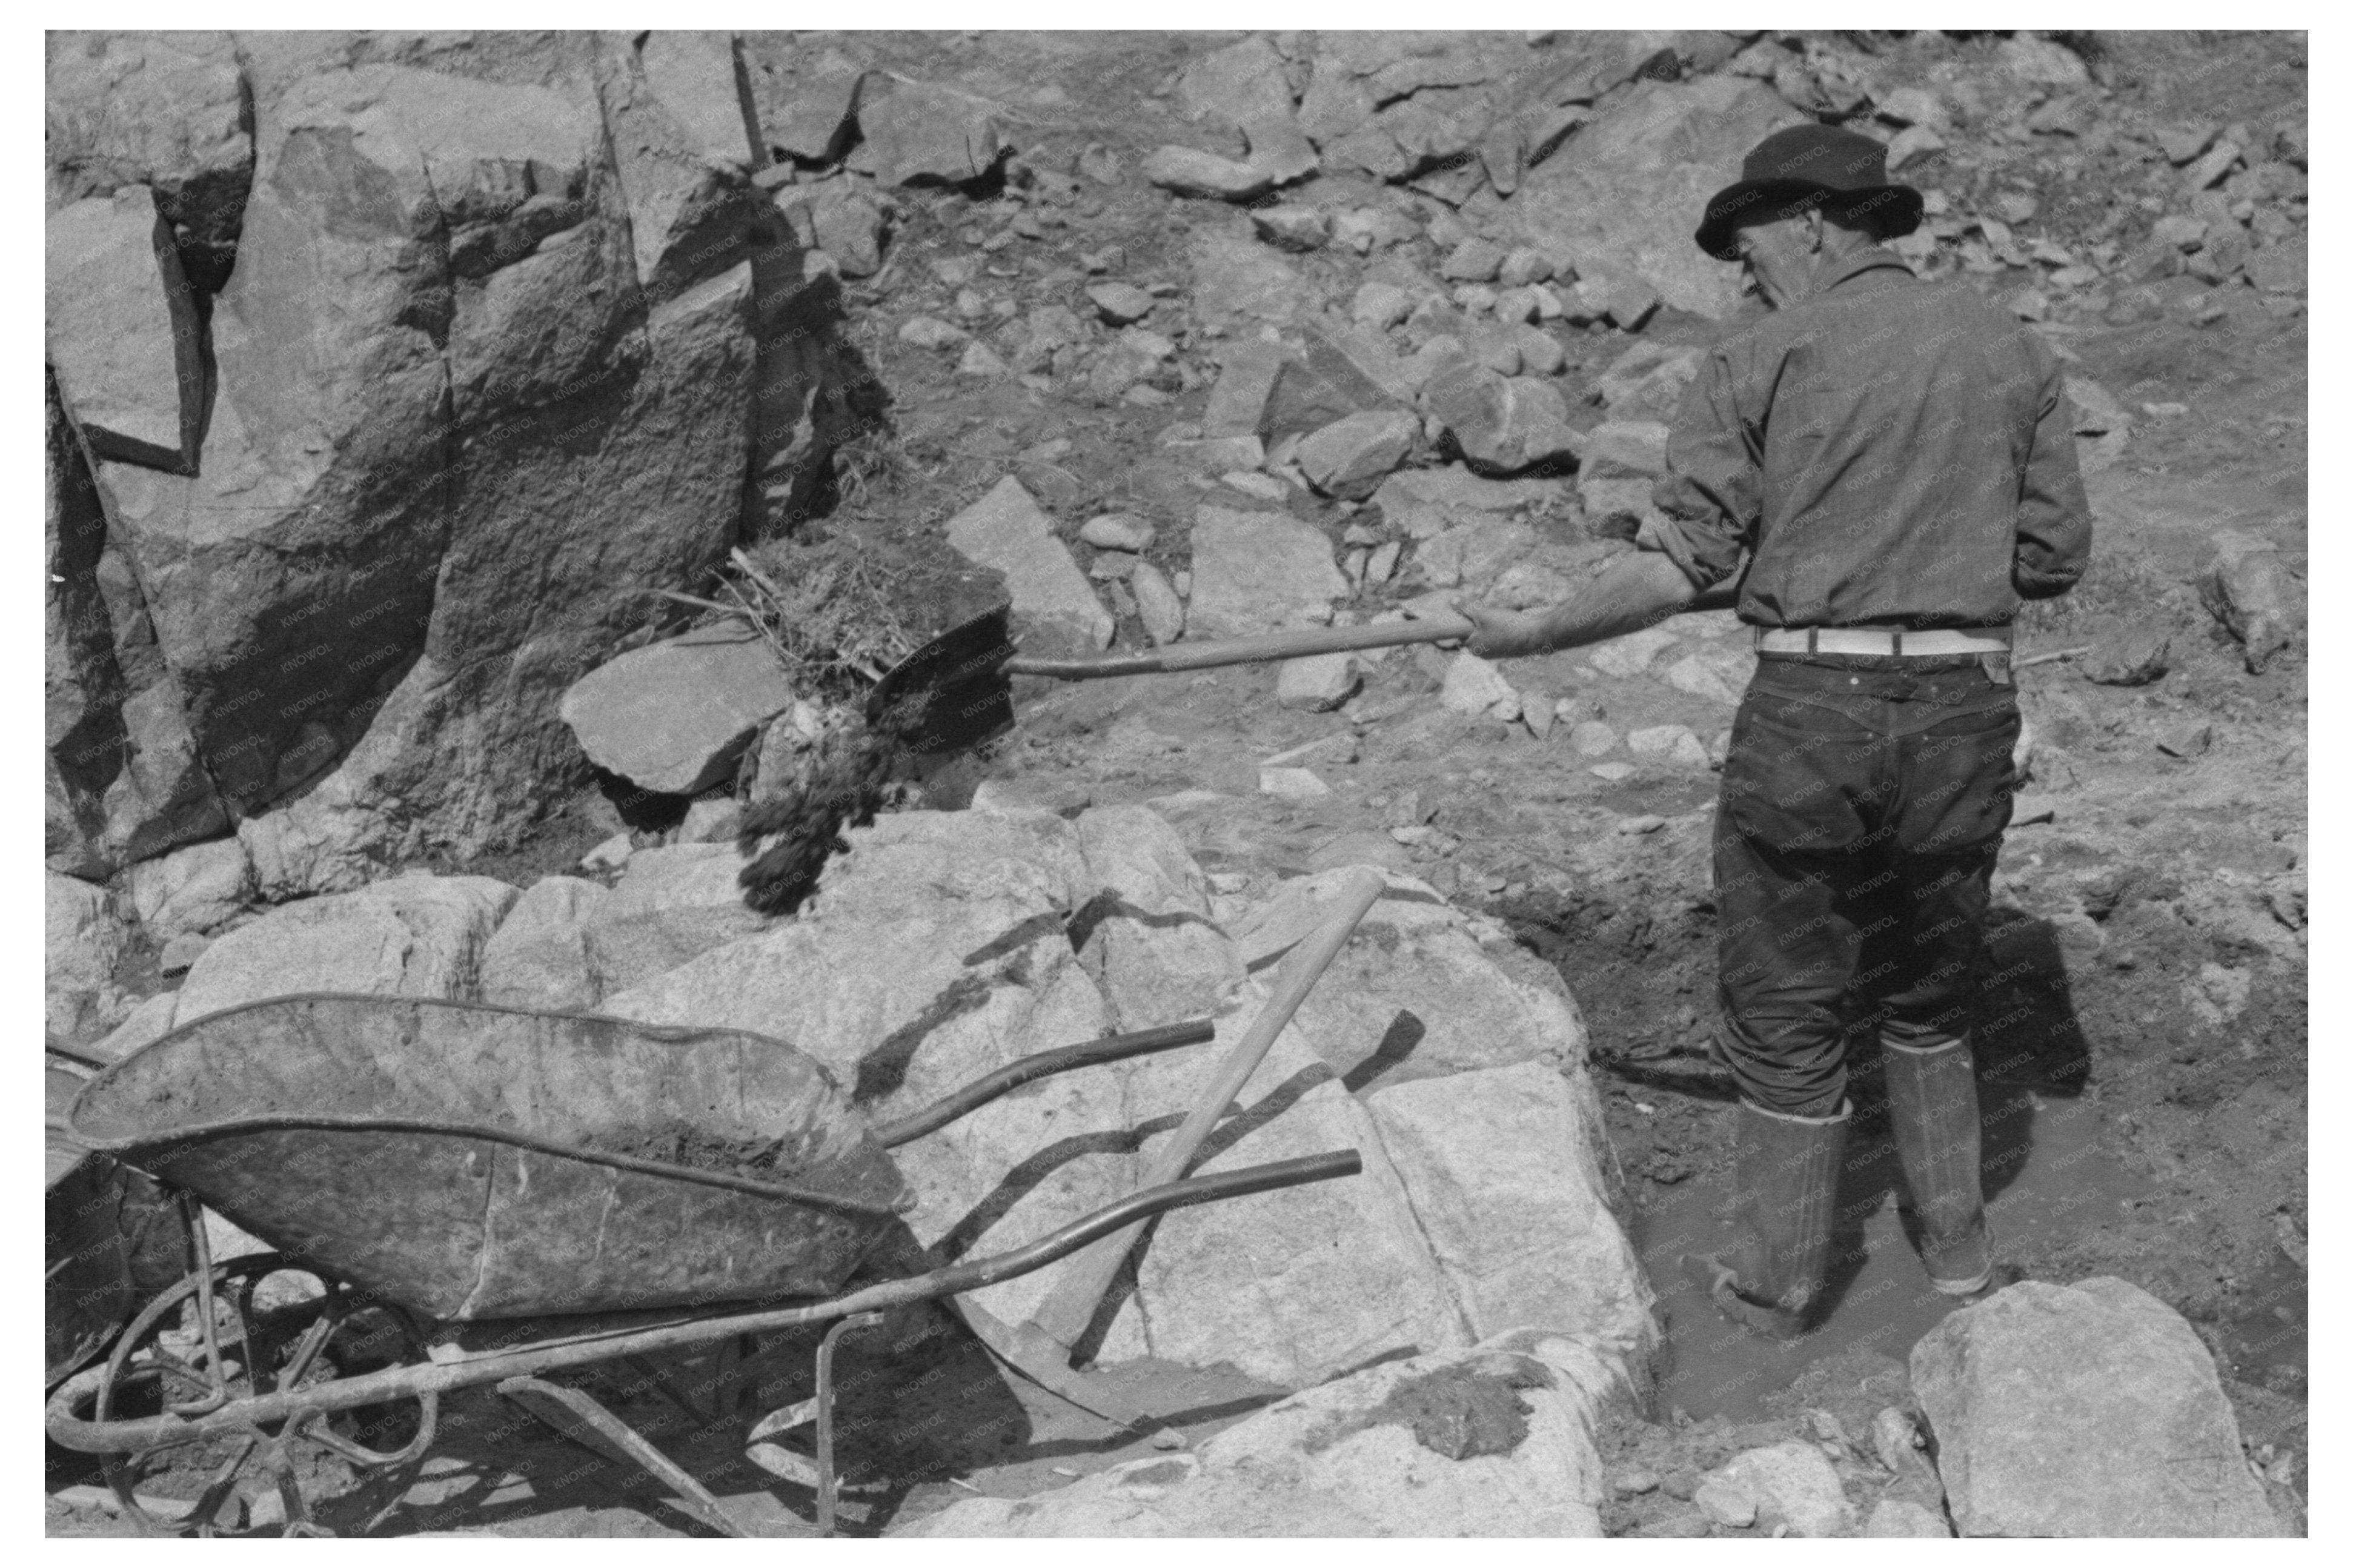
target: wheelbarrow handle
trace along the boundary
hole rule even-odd
[[[1102,1038],[1025,1056],[954,1092],[928,1107],[873,1128],[873,1138],[884,1148],[897,1147],[935,1130],[1020,1086],[1055,1074],[1207,1042],[1214,1037],[1215,1026],[1211,1020],[1200,1019]]]

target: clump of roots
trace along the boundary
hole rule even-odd
[[[737,849],[749,862],[737,875],[747,906],[765,915],[792,913],[815,891],[821,870],[831,854],[847,847],[840,835],[849,828],[869,824],[897,789],[907,753],[900,715],[894,711],[870,721],[849,715],[819,734],[790,784],[745,809],[741,820]]]

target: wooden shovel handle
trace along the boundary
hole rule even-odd
[[[1476,629],[1466,617],[1438,615],[1418,620],[1345,627],[1303,629],[1208,642],[1174,644],[1138,653],[1060,659],[1017,654],[999,666],[1003,673],[1071,681],[1190,671],[1305,657],[1319,654],[1471,638]],[[1736,578],[1680,607],[1679,614],[1729,608],[1736,602],[1740,580]]]
[[[1345,627],[1304,629],[1210,642],[1173,644],[1139,653],[1104,657],[1058,659],[1017,655],[1002,665],[1004,673],[1067,680],[1183,672],[1310,656],[1317,654],[1469,638],[1476,629],[1466,618],[1446,615],[1422,620]]]
[[[1205,1088],[1178,1132],[1159,1150],[1141,1185],[1149,1189],[1180,1179],[1211,1129],[1264,1058],[1275,1040],[1388,885],[1381,872],[1360,866],[1343,888],[1332,916],[1280,967],[1273,993]],[[1143,1226],[1138,1224],[1106,1236],[1073,1257],[1034,1315],[1034,1324],[1060,1344],[1068,1347],[1085,1330]]]

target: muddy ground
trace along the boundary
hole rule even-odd
[[[2306,332],[2302,310],[2180,276],[2056,311],[2047,334],[2130,410],[2157,408],[2092,459],[2100,531],[2083,589],[2023,618],[2023,652],[2075,647],[2127,626],[2171,632],[2172,673],[2138,689],[2094,684],[2065,661],[2021,672],[2021,699],[2039,737],[2032,794],[2050,820],[2012,828],[2000,862],[1978,1022],[1995,1224],[2007,1257],[2031,1278],[2118,1275],[2177,1307],[2208,1342],[2281,1510],[2300,1520],[2306,1450],[2307,1044],[2304,922],[2308,668],[2302,641],[2254,676],[2189,587],[2219,525],[2272,537],[2300,580],[2306,557]],[[1364,693],[1336,715],[1281,710],[1271,669],[1020,690],[1018,730],[933,793],[948,805],[978,780],[1060,810],[1215,789],[1229,798],[1178,817],[1206,867],[1263,878],[1379,854],[1504,919],[1564,976],[1589,1028],[1636,1237],[1659,1283],[1672,1344],[1654,1409],[1604,1434],[1612,1466],[1658,1480],[1609,1503],[1613,1533],[1715,1533],[1687,1499],[1692,1474],[1738,1447],[1798,1435],[1831,1444],[1859,1489],[1893,1483],[1868,1457],[1874,1412],[1909,1402],[1903,1357],[1932,1316],[1912,1280],[1865,1301],[1857,1281],[1913,1267],[1893,1243],[1835,1282],[1831,1330],[1757,1372],[1673,1277],[1672,1254],[1705,1224],[1728,1167],[1731,1086],[1705,1058],[1715,935],[1705,858],[1715,776],[1646,759],[1620,780],[1597,779],[1565,740],[1440,709],[1438,653],[1398,652],[1371,665]],[[1217,494],[1157,446],[1168,422],[1200,417],[1208,378],[1193,375],[1165,408],[1109,405],[1009,380],[976,386],[893,334],[909,315],[950,313],[952,263],[1018,308],[1076,298],[1087,253],[1119,245],[1125,281],[1189,289],[1182,249],[1197,209],[1132,179],[1058,202],[903,192],[888,267],[849,289],[862,350],[890,396],[889,435],[814,529],[882,549],[934,550],[940,523],[1012,471],[1066,529],[1109,509],[1180,519]],[[1018,1496],[1146,1451],[1037,1390],[1008,1383],[962,1330],[921,1314],[845,1351],[847,1529],[877,1532],[975,1490]],[[1001,97],[1028,164],[1059,173],[1096,143],[1134,164],[1176,130],[1164,90],[1198,38],[999,33],[978,37],[866,34],[838,41],[861,59]],[[648,1481],[530,1431],[488,1397],[452,1407],[427,1479],[377,1531],[464,1528],[519,1534],[696,1533]],[[2145,35],[2111,47],[2114,112],[2148,121],[2271,122],[2305,94],[2300,39]],[[1514,685],[1579,699],[1617,730],[1683,723],[1705,739],[1729,726],[1730,706],[1565,653],[1506,666]],[[718,1437],[701,1464],[691,1435],[727,1425],[643,1379],[615,1404],[779,1533],[809,1530],[810,1492],[756,1474]],[[2081,233],[2139,186],[2094,156],[2064,168],[2022,146],[1948,177],[1957,196],[2031,193]],[[568,865],[620,823],[609,799],[591,789],[517,849],[463,867],[522,882]],[[1235,1378],[1141,1366],[1118,1374],[1187,1409],[1177,1430],[1197,1439],[1275,1395]],[[121,1530],[83,1490],[90,1470],[52,1450],[51,1531]],[[1261,760],[1319,740],[1306,758],[1332,793],[1303,803],[1257,793]],[[1841,1194],[1853,1231],[1883,1240],[1897,1234],[1883,1159]],[[1884,42],[1891,80],[1993,44],[1984,39]],[[1623,352],[1624,334],[1556,327],[1577,378]],[[1700,344],[1717,328],[1664,311],[1647,335]],[[805,1344],[781,1357],[768,1396],[807,1379]],[[1025,207],[1043,236],[981,250]],[[1293,512],[1339,535],[1340,512],[1294,492]],[[2211,743],[2185,759],[2157,745],[2201,724]],[[1692,644],[1735,634],[1722,616],[1677,629]],[[1341,287],[1354,263],[1324,253],[1302,265]],[[1388,830],[1412,821],[1438,832],[1409,851]],[[1352,607],[1365,612],[1417,590],[1403,580]],[[1178,526],[1153,554],[1184,567]]]

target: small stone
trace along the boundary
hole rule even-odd
[[[1619,741],[1617,732],[1608,725],[1593,720],[1574,723],[1569,732],[1569,744],[1579,756],[1593,757],[1604,756],[1617,747]]]
[[[1892,1498],[1882,1499],[1874,1505],[1866,1521],[1863,1533],[1868,1538],[1925,1538],[1949,1539],[1952,1533],[1941,1515],[1918,1502]]]
[[[1947,150],[1947,143],[1936,132],[1923,124],[1915,124],[1903,129],[1889,142],[1886,161],[1887,172],[1892,175],[1910,164],[1932,160]]]
[[[1147,561],[1140,561],[1131,574],[1127,584],[1136,601],[1138,615],[1151,641],[1156,646],[1170,644],[1182,637],[1185,624],[1185,608],[1176,589],[1158,567]]]
[[[921,315],[911,318],[902,325],[897,334],[900,341],[916,348],[940,352],[954,349],[965,343],[970,335],[963,329],[935,318]]]
[[[2250,673],[2262,673],[2272,657],[2293,642],[2293,633],[2287,599],[2286,574],[2275,546],[2266,538],[2235,530],[2221,530],[2211,536],[2213,554],[2198,584],[2205,606],[2242,644],[2245,666]]]
[[[1506,253],[1502,260],[1495,279],[1507,288],[1519,288],[1545,282],[1556,276],[1556,265],[1550,257],[1534,247],[1520,247]]]
[[[1351,414],[1314,432],[1301,442],[1294,458],[1312,486],[1320,493],[1345,500],[1365,500],[1411,451],[1420,423],[1411,413],[1400,409]]]
[[[735,838],[739,810],[733,799],[723,798],[697,800],[691,804],[678,832],[678,842],[683,843],[702,843],[725,842]]]
[[[1746,1528],[1755,1523],[1757,1516],[1757,1500],[1736,1486],[1716,1478],[1702,1480],[1693,1499],[1712,1522],[1726,1528]],[[1628,824],[1620,822],[1620,832],[1628,831]]]
[[[979,379],[1001,379],[1009,373],[1002,358],[982,342],[974,339],[966,347],[955,368],[956,375]]]
[[[1787,1523],[1792,1533],[1810,1538],[1822,1538],[1845,1533],[1852,1530],[1852,1514],[1837,1471],[1817,1446],[1800,1441],[1793,1440],[1742,1451],[1713,1474],[1712,1479],[1729,1485],[1756,1500],[1760,1510]]]
[[[1463,651],[1449,664],[1440,696],[1442,705],[1451,711],[1470,715],[1492,715],[1501,717],[1518,717],[1520,704],[1518,695],[1493,663]],[[1507,707],[1512,711],[1506,715],[1502,710]]]
[[[2201,244],[2206,237],[2208,226],[2201,218],[2179,215],[2170,215],[2160,218],[2151,227],[2150,238],[2153,242],[2185,250],[2193,249]]]
[[[2189,171],[2185,180],[2185,188],[2192,193],[2202,190],[2220,183],[2240,160],[2242,148],[2236,143],[2226,138],[2215,144]]]
[[[1272,190],[1279,179],[1271,165],[1241,163],[1195,148],[1170,144],[1158,147],[1145,159],[1142,171],[1149,183],[1179,196],[1212,197],[1236,202],[1250,201]]]
[[[1357,291],[1351,303],[1351,317],[1356,323],[1379,330],[1385,330],[1405,321],[1414,308],[1412,299],[1406,290],[1397,285],[1376,281],[1365,283]]]
[[[1525,723],[1534,737],[1540,741],[1546,738],[1554,726],[1556,715],[1554,699],[1541,692],[1524,690],[1519,694],[1522,722]]]
[[[2207,125],[2166,128],[2156,132],[2157,143],[2169,163],[2179,166],[2189,164],[2210,147],[2220,132],[2219,126]]]
[[[1115,151],[1101,143],[1090,143],[1080,154],[1077,165],[1080,173],[1099,185],[1114,185],[1120,182],[1124,170],[1122,160]]]
[[[1244,493],[1280,504],[1287,501],[1290,492],[1283,481],[1270,473],[1237,470],[1219,475],[1219,482]]]
[[[1918,1433],[1912,1418],[1899,1406],[1887,1406],[1881,1409],[1873,1417],[1871,1437],[1873,1451],[1883,1467],[1901,1476],[1915,1460],[1919,1447]]]
[[[1253,228],[1261,239],[1280,249],[1300,253],[1323,249],[1331,236],[1331,220],[1327,214],[1317,208],[1290,206],[1276,206],[1253,209],[1250,214]]]
[[[1332,791],[1314,772],[1305,768],[1260,768],[1259,785],[1260,792],[1281,799],[1312,800],[1328,797]]]
[[[1505,258],[1504,248],[1490,239],[1472,236],[1457,245],[1442,261],[1440,270],[1440,277],[1451,281],[1482,283],[1496,280]]]
[[[193,932],[183,932],[165,942],[159,958],[159,972],[166,976],[185,973],[213,942],[214,938]]]
[[[1341,707],[1360,686],[1356,660],[1352,652],[1341,652],[1284,661],[1278,677],[1276,698],[1279,705],[1291,711],[1326,712]]]
[[[1619,1472],[1611,1477],[1611,1485],[1614,1490],[1622,1495],[1641,1495],[1659,1489],[1662,1478],[1654,1472],[1641,1468],[1632,1468]]]
[[[1111,513],[1089,519],[1078,531],[1081,541],[1096,548],[1140,553],[1150,547],[1155,536],[1155,530],[1150,522],[1129,514]]]
[[[1623,835],[1641,835],[1657,832],[1665,825],[1665,818],[1655,814],[1641,814],[1620,819],[1615,831]],[[1601,775],[1603,768],[1623,768],[1624,772],[1606,775],[1613,779],[1622,778],[1633,770],[1630,764],[1602,764],[1591,770]]]
[[[633,847],[630,834],[625,831],[601,842],[582,857],[579,863],[583,868],[593,871],[616,869],[623,865],[632,854]]]
[[[1089,285],[1085,292],[1103,320],[1114,326],[1124,326],[1145,317],[1154,309],[1155,302],[1150,294],[1134,285],[1116,281],[1106,281]]]
[[[1591,766],[1588,769],[1589,773],[1608,782],[1619,782],[1632,775],[1637,770],[1632,764],[1621,761],[1612,761]]]
[[[2116,686],[2138,686],[2161,679],[2168,670],[2169,637],[2162,630],[2145,626],[2121,628],[2100,638],[2078,667],[2086,679],[2095,683]]]
[[[1883,120],[1899,126],[1915,125],[1942,125],[1948,122],[1949,113],[1942,101],[1933,92],[1918,87],[1904,87],[1888,91],[1874,106],[1874,113]]]
[[[1657,757],[1683,765],[1705,768],[1707,760],[1705,747],[1686,726],[1666,725],[1637,729],[1630,732],[1627,737],[1628,749],[1638,757]]]
[[[1132,576],[1141,558],[1133,553],[1115,549],[1104,549],[1099,551],[1089,566],[1088,574],[1092,580],[1123,583]]]
[[[2174,726],[2161,733],[2156,740],[2158,749],[2177,758],[2189,759],[2203,755],[2211,747],[2213,726],[2202,721],[2189,721]]]

